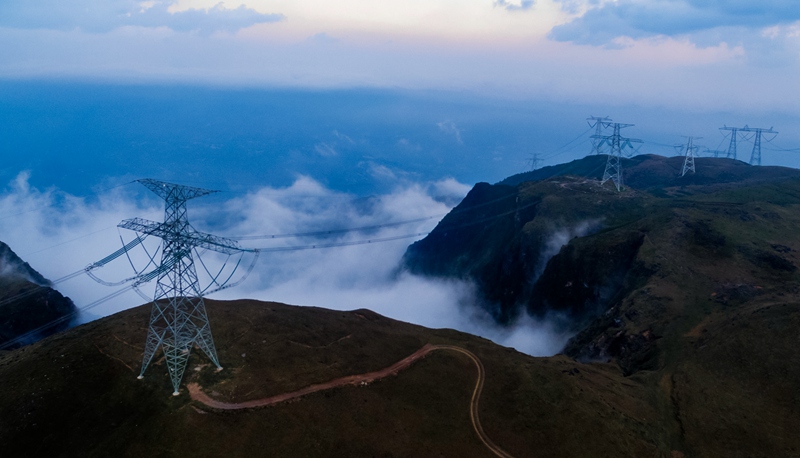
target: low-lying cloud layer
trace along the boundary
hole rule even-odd
[[[464,281],[431,280],[397,270],[406,247],[427,232],[467,193],[469,187],[451,179],[430,183],[406,183],[389,194],[363,197],[332,191],[309,177],[299,177],[292,186],[284,188],[263,188],[242,194],[209,196],[189,202],[189,218],[197,230],[240,239],[242,247],[263,249],[251,275],[238,286],[210,296],[219,299],[249,298],[346,310],[367,308],[393,318],[435,328],[453,328],[483,336],[533,355],[550,355],[559,351],[569,336],[559,332],[553,324],[523,317],[510,327],[499,327],[476,304],[474,286]],[[8,243],[19,255],[52,281],[78,270],[106,256],[134,237],[133,233],[115,227],[121,220],[139,216],[158,221],[163,219],[163,203],[135,183],[118,187],[88,199],[67,195],[54,189],[42,191],[28,186],[28,175],[22,173],[0,197],[0,239]],[[80,308],[119,289],[100,285],[84,276],[55,285],[63,293],[71,297]],[[103,316],[144,303],[135,293],[129,292],[86,311],[96,316]],[[130,277],[133,271],[125,256],[93,272],[104,280],[113,281]],[[201,253],[212,273],[225,258],[211,253]],[[139,246],[132,252],[133,264],[142,269],[147,258]],[[246,254],[233,280],[242,276],[253,255]],[[153,255],[153,239],[143,244]],[[141,290],[147,295],[153,295],[151,284]],[[205,282],[209,277],[198,267]],[[319,248],[330,244],[347,246]]]

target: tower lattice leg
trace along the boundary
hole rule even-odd
[[[200,297],[195,307],[192,321],[195,327],[195,333],[194,342],[207,356],[216,366],[219,370],[221,368],[213,339],[209,322],[203,298]]]
[[[152,307],[148,330],[143,357],[141,370],[138,378],[143,378],[144,374],[157,350],[161,344],[167,329],[164,325],[165,318],[164,315],[164,309],[155,301]]]

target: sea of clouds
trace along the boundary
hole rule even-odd
[[[405,182],[389,193],[364,197],[331,190],[308,176],[298,176],[291,186],[280,188],[263,187],[242,193],[219,193],[188,202],[189,218],[196,230],[239,239],[242,247],[261,249],[257,259],[253,253],[244,254],[230,281],[239,281],[254,261],[254,269],[240,285],[210,295],[217,300],[247,298],[342,310],[368,308],[388,317],[434,328],[453,328],[485,337],[536,357],[558,353],[571,335],[558,330],[556,323],[523,315],[509,326],[499,326],[477,305],[475,287],[467,281],[433,279],[413,275],[400,269],[402,257],[409,244],[434,228],[440,219],[464,197],[471,187],[450,179],[424,183]],[[104,189],[89,197],[74,196],[54,188],[38,189],[29,184],[29,173],[23,172],[0,193],[0,239],[51,281],[80,270],[120,248],[136,234],[116,226],[120,221],[138,216],[155,221],[163,221],[163,201],[136,182]],[[85,275],[58,283],[54,286],[81,307],[98,303],[81,313],[82,322],[146,303],[143,297],[153,297],[154,281],[139,287],[141,295],[132,290],[107,301],[96,302],[121,288],[99,284]],[[109,283],[152,269],[147,264],[151,256],[158,260],[159,241],[151,237],[129,253],[92,272]],[[202,285],[210,285],[211,278],[222,268],[219,280],[227,278],[240,258],[201,250],[197,252],[204,264],[196,263]],[[292,235],[330,231],[326,234]],[[319,248],[329,244],[346,246]]]

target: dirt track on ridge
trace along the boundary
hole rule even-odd
[[[229,403],[212,399],[205,393],[197,383],[191,383],[187,386],[192,399],[214,409],[227,410],[236,410],[266,407],[317,392],[341,386],[368,384],[372,382],[391,375],[395,375],[429,353],[436,350],[449,350],[464,354],[472,360],[478,370],[478,377],[470,403],[470,417],[475,431],[484,445],[497,456],[503,458],[511,458],[513,457],[501,449],[487,436],[480,423],[478,411],[478,403],[485,379],[485,370],[481,361],[474,353],[457,346],[427,344],[412,354],[390,366],[377,371],[343,377],[319,384],[315,384],[295,391],[264,398],[238,403]]]

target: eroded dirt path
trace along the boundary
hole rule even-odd
[[[436,345],[426,344],[416,352],[388,367],[377,371],[343,377],[319,384],[315,384],[298,390],[265,398],[237,403],[231,403],[215,400],[208,396],[197,383],[191,383],[187,386],[192,399],[214,409],[229,410],[249,409],[273,405],[313,393],[337,387],[369,383],[393,375],[406,368],[429,353],[436,350],[447,350],[457,352],[465,355],[472,360],[478,371],[478,376],[470,403],[470,417],[475,431],[484,445],[499,458],[514,458],[495,444],[484,431],[479,418],[478,405],[485,379],[485,370],[481,361],[475,354],[461,347],[448,345]]]
[[[514,458],[495,444],[484,431],[480,422],[478,408],[479,399],[482,391],[485,379],[485,370],[481,361],[475,354],[461,347],[445,345],[433,346],[433,350],[449,350],[461,353],[470,358],[476,366],[478,370],[478,378],[473,393],[470,404],[470,417],[472,421],[474,429],[485,446],[497,456],[501,458]]]

